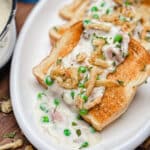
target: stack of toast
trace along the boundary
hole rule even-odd
[[[131,34],[131,36],[128,48],[128,52],[129,54],[123,62],[117,66],[116,70],[107,76],[107,80],[123,81],[123,85],[119,84],[118,86],[108,87],[107,86],[101,101],[93,107],[89,109],[87,114],[82,116],[85,121],[92,125],[95,129],[99,131],[115,120],[119,117],[126,111],[133,99],[138,87],[139,86],[146,81],[150,74],[150,55],[148,51],[139,42],[140,40],[135,38]],[[44,88],[49,88],[45,83],[45,78],[49,73],[49,68],[56,63],[59,58],[65,58],[68,54],[72,53],[72,51],[78,43],[84,30],[84,27],[82,19],[90,4],[90,0],[74,0],[73,3],[65,6],[60,10],[60,16],[63,18],[68,20],[69,22],[64,25],[53,27],[50,31],[50,39],[52,43],[53,47],[48,56],[44,59],[36,66],[33,69],[33,73],[37,80]],[[144,7],[149,4],[145,1],[144,1],[141,8],[137,8],[141,10],[143,6]],[[115,0],[117,4],[121,1]],[[148,25],[147,20],[144,26]],[[146,16],[143,20],[147,19]]]

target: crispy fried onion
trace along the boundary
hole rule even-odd
[[[87,29],[93,29],[100,30],[105,32],[109,32],[111,28],[110,26],[100,23],[91,23],[89,24],[88,24],[84,27]]]
[[[121,29],[126,32],[131,33],[135,28],[137,24],[137,21],[131,22],[126,20],[125,16],[122,17],[124,17],[124,21],[123,18],[121,21],[120,16],[118,13],[112,13],[114,14],[107,15],[103,15],[101,18],[102,21],[106,22],[110,22],[114,24],[114,25],[121,26]]]
[[[109,66],[109,65],[106,61],[99,58],[95,58],[91,57],[89,60],[89,63],[93,64],[91,65],[99,66],[103,68],[108,68]]]
[[[91,70],[90,74],[90,78],[88,82],[91,84],[88,84],[86,92],[86,95],[89,96],[92,92],[94,88],[96,82],[96,78],[98,74],[98,68],[97,67],[93,67]]]
[[[119,86],[119,83],[117,81],[106,79],[100,79],[102,80],[97,80],[95,86],[98,87],[102,86],[109,87]]]
[[[56,66],[52,69],[50,74],[52,79],[55,79],[60,86],[67,89],[73,89],[77,88],[78,82],[78,72],[77,68],[72,67],[66,68],[65,68],[60,65],[58,66]]]
[[[83,52],[79,53],[76,57],[76,61],[79,63],[81,63],[86,59],[87,55],[86,53]]]
[[[102,51],[101,52],[102,48],[106,43],[106,41],[104,39],[100,38],[97,38],[93,39],[93,43],[92,43],[94,47],[95,45],[96,49],[95,48],[97,55],[99,55],[103,52]]]
[[[119,86],[119,83],[116,81],[111,80],[107,79],[104,79],[96,80],[96,77],[102,73],[103,71],[96,67],[93,67],[91,70],[90,74],[90,78],[86,84],[86,90],[85,94],[88,98],[91,95],[94,89],[94,87],[100,87],[102,86],[106,87],[110,87]],[[76,106],[80,109],[84,108],[86,109],[90,109],[99,103],[100,103],[100,102],[102,98],[103,97],[99,97],[93,100],[91,99],[92,100],[88,100],[85,102],[79,94],[77,97],[76,95],[75,102]]]

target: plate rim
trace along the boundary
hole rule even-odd
[[[45,150],[52,149],[50,150],[55,150],[53,147],[47,148],[51,145],[49,145],[45,143],[38,137],[33,133],[31,128],[29,126],[25,120],[23,113],[18,106],[19,106],[19,100],[18,95],[19,95],[15,87],[17,86],[16,83],[18,70],[17,59],[21,54],[21,52],[20,48],[23,42],[22,41],[24,38],[26,34],[26,32],[30,26],[31,22],[32,24],[32,19],[42,7],[48,0],[42,0],[38,2],[29,15],[26,20],[19,35],[15,48],[11,64],[10,77],[10,94],[12,102],[13,109],[15,117],[19,126],[24,133],[28,140],[37,148],[42,150],[44,148]],[[150,121],[148,121],[145,126],[140,129],[139,132],[136,133],[134,137],[133,136],[131,137],[121,145],[117,145],[115,148],[115,150],[126,150],[124,149],[128,148],[130,149],[135,148],[145,140],[150,134]]]

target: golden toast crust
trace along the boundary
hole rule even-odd
[[[85,120],[92,124],[97,130],[100,130],[124,113],[133,99],[134,96],[136,91],[136,87],[146,80],[146,79],[149,75],[149,70],[150,69],[146,70],[145,66],[149,64],[150,66],[150,56],[148,52],[142,47],[141,47],[139,43],[132,39],[130,42],[129,47],[129,55],[123,63],[118,66],[116,72],[112,74],[108,75],[108,79],[120,80],[123,81],[126,86],[122,86],[110,88],[107,88],[103,97],[100,104],[90,110],[88,115],[87,116],[83,116]],[[140,76],[142,76],[145,78],[140,78]]]

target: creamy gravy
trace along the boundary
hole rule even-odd
[[[12,0],[0,0],[0,34],[2,32],[9,18],[11,11],[12,4]]]
[[[56,144],[59,143],[68,149],[75,150],[82,148],[83,145],[86,147],[95,145],[100,141],[101,137],[99,132],[97,132],[92,128],[85,122],[81,120],[77,119],[78,110],[76,109],[74,99],[71,95],[72,90],[75,94],[74,97],[80,93],[80,89],[67,90],[59,86],[55,80],[53,84],[49,88],[46,92],[38,94],[38,98],[36,106],[36,115],[38,119],[38,122],[45,132],[49,134],[52,138],[52,139]],[[62,63],[66,68],[72,66],[76,67],[82,66],[80,64],[76,62],[76,57],[79,53],[84,52],[87,56],[86,60],[81,64],[84,66],[91,65],[88,61],[94,49],[92,43],[93,38],[96,37],[106,39],[107,43],[103,46],[102,50],[104,54],[106,60],[109,66],[99,77],[101,79],[106,79],[108,74],[114,71],[117,66],[124,61],[125,57],[128,53],[128,44],[130,39],[129,36],[121,31],[120,27],[117,27],[110,23],[100,22],[110,27],[110,32],[106,32],[97,30],[89,29],[85,29],[81,36],[80,40],[76,47],[72,51],[72,52],[62,59]],[[85,18],[86,20],[88,15],[93,15],[93,12],[90,10],[95,6],[99,7],[99,10],[96,15],[100,16],[103,14],[112,12],[114,8],[115,4],[112,0],[105,0],[107,1],[99,0],[93,0]],[[101,86],[102,87],[95,87],[88,99],[91,101],[98,97],[102,97],[105,91],[105,87]],[[113,42],[116,35],[122,35],[122,40],[121,44],[117,42]],[[96,18],[92,18],[91,22],[96,23],[100,23]],[[84,77],[89,76],[88,70],[84,75]],[[53,66],[49,69],[50,73]],[[115,57],[111,55],[115,55]]]

